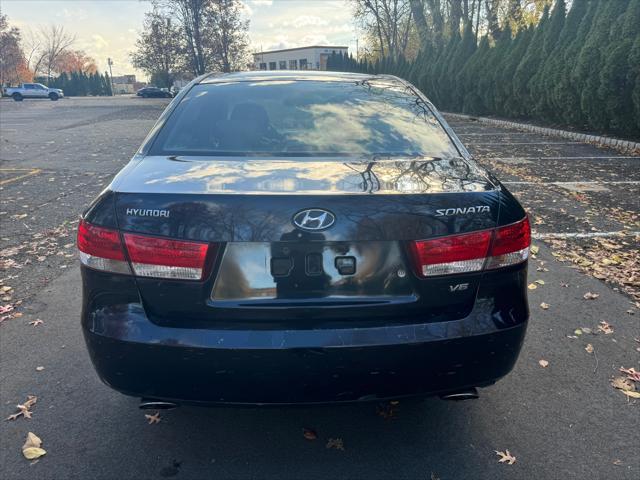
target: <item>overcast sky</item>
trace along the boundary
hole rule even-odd
[[[137,73],[130,64],[129,54],[134,47],[138,32],[142,26],[144,13],[150,9],[150,2],[134,0],[0,0],[3,13],[8,15],[10,23],[26,30],[53,23],[63,25],[68,31],[77,34],[76,48],[84,50],[97,60],[100,70],[106,70],[108,57],[114,58],[113,75]],[[351,17],[351,9],[347,0],[244,0],[245,13],[250,22],[249,34],[253,51],[317,44],[348,45],[355,51],[355,30]]]

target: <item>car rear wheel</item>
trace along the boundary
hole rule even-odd
[[[23,100],[23,96],[19,93],[17,93],[17,92],[13,94],[12,97],[15,101],[21,101]]]
[[[57,101],[59,98],[58,94],[53,92],[49,94],[49,97],[51,101]]]

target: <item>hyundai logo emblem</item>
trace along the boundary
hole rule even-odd
[[[335,222],[335,215],[325,209],[305,209],[295,214],[293,218],[293,222],[295,226],[301,229],[309,231],[318,231],[326,229],[332,226]]]

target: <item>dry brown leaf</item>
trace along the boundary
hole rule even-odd
[[[612,327],[609,323],[605,321],[601,321],[597,329],[605,334],[612,334],[614,331]]]
[[[340,438],[329,438],[327,443],[326,446],[327,449],[335,448],[335,449],[344,451],[344,444],[342,439]]]
[[[156,411],[155,415],[145,414],[145,418],[148,420],[148,424],[151,424],[160,423],[161,420],[159,411]]]
[[[538,362],[541,367],[546,368],[549,364],[550,363],[546,360],[542,359]]]
[[[584,300],[585,299],[590,300],[597,299],[600,295],[596,293],[588,292],[583,295]]]
[[[633,382],[628,379],[624,377],[615,377],[611,382],[611,386],[618,389],[625,391],[631,391],[635,390],[635,386]]]
[[[594,352],[594,348],[593,345],[589,343],[585,348],[585,351],[590,354]]]
[[[622,393],[626,395],[628,397],[636,399],[640,399],[640,392],[635,391],[623,390],[622,389]]]
[[[496,454],[502,458],[499,459],[499,463],[506,463],[510,465],[513,465],[516,461],[516,457],[511,455],[511,454],[508,449],[504,452],[500,451],[495,451]]]
[[[25,418],[32,418],[32,413],[30,409],[37,401],[37,396],[32,395],[28,395],[26,401],[22,404],[15,405],[19,411],[13,414],[5,419],[10,421],[15,420],[21,416]]]
[[[540,304],[540,308],[544,310],[548,310],[550,307],[551,306],[547,303],[543,302]]]
[[[313,441],[312,440],[317,440],[317,434],[314,430],[306,428],[303,428],[303,435],[305,439]]]
[[[528,285],[528,289],[530,290],[534,290],[537,289],[537,285],[534,283],[532,283]]]
[[[530,248],[530,252],[534,255],[538,254],[539,250],[539,247],[537,246],[532,245]]]

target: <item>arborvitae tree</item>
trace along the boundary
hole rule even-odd
[[[493,61],[493,67],[489,75],[490,80],[493,84],[489,99],[494,114],[500,114],[503,109],[505,98],[504,94],[499,88],[500,84],[504,81],[504,72],[510,53],[517,46],[510,26],[507,24],[500,34],[500,43],[495,46],[499,48]],[[509,77],[506,83],[511,83],[513,77]]]
[[[529,115],[533,112],[532,104],[534,101],[529,88],[529,82],[541,66],[543,59],[542,53],[544,44],[545,31],[548,25],[549,17],[548,7],[545,7],[543,15],[540,22],[536,28],[534,35],[529,45],[525,54],[515,72],[513,82],[513,91],[519,94],[521,101],[519,106],[520,110],[518,114],[524,116]]]
[[[635,121],[636,129],[634,133],[636,137],[640,136],[640,35],[635,40],[629,56],[629,64],[631,67],[629,74],[630,81],[633,81],[634,85],[632,89],[633,115]]]
[[[456,47],[461,40],[460,34],[456,31],[451,37],[444,48],[438,62],[431,75],[433,93],[435,97],[435,101],[444,108],[448,108],[449,92],[445,85],[447,81],[447,67],[455,51]]]
[[[499,114],[507,116],[517,116],[521,114],[522,110],[520,93],[513,89],[514,84],[513,79],[516,71],[529,46],[534,34],[534,29],[532,27],[520,30],[513,41],[511,48],[505,59],[502,69],[498,74],[498,82],[495,86],[496,90],[496,96],[499,100],[496,109]]]
[[[478,48],[466,63],[457,77],[456,83],[462,97],[462,104],[460,110],[466,113],[477,114],[483,110],[482,99],[477,89],[477,82],[480,70],[483,66],[487,55],[491,47],[490,46],[488,37],[484,36],[481,40]]]
[[[112,96],[113,94],[112,84],[111,79],[108,73],[106,72],[105,71],[103,78],[103,84],[104,94],[108,96]]]
[[[564,0],[557,0],[549,19],[548,25],[544,32],[543,41],[543,48],[541,54],[541,62],[538,70],[529,82],[528,86],[531,93],[532,106],[535,117],[546,119],[552,119],[553,115],[553,111],[547,89],[548,85],[545,81],[550,72],[547,66],[553,64],[553,59],[552,52],[554,52],[565,23],[566,5]]]
[[[495,114],[497,105],[501,103],[501,99],[497,98],[495,86],[497,65],[507,56],[513,42],[509,26],[505,30],[500,32],[494,48],[492,48],[480,72],[477,84],[478,91],[483,101],[484,111],[488,113]]]
[[[580,52],[576,66],[576,75],[584,78],[584,86],[581,92],[581,109],[588,123],[588,127],[603,131],[608,125],[603,99],[597,94],[600,83],[600,68],[604,62],[603,49],[607,46],[612,28],[616,28],[616,21],[627,5],[627,0],[617,0],[613,1],[601,0],[600,5],[596,12],[592,26],[586,42]]]
[[[454,110],[460,110],[462,106],[464,94],[457,80],[459,72],[461,72],[466,64],[475,52],[477,47],[475,37],[471,23],[469,21],[464,29],[462,38],[453,55],[446,71],[447,75],[448,88],[451,93],[449,97],[450,108]]]
[[[639,63],[631,64],[630,53],[635,40],[640,36],[640,0],[631,0],[622,18],[622,29],[613,29],[607,48],[603,50],[605,62],[600,72],[600,84],[598,90],[598,95],[602,101],[608,122],[607,128],[612,131],[631,133],[636,127],[635,123],[632,94],[635,83],[635,75],[640,67]]]
[[[560,67],[561,71],[558,75],[558,83],[554,86],[552,95],[564,122],[569,125],[584,126],[586,120],[581,108],[581,92],[584,87],[585,78],[579,75],[577,65],[579,55],[588,38],[592,28],[596,14],[600,7],[600,0],[589,0],[587,11],[581,21],[575,37],[563,54],[563,61]],[[572,10],[577,7],[573,5]]]
[[[568,13],[556,45],[545,64],[542,71],[541,86],[541,91],[543,91],[546,105],[546,112],[545,116],[551,121],[557,122],[562,121],[563,107],[562,103],[565,93],[559,98],[557,93],[560,84],[563,84],[563,90],[571,89],[568,79],[570,68],[566,63],[572,59],[565,59],[565,53],[570,47],[577,36],[580,25],[586,15],[589,0],[573,0],[572,6]]]

